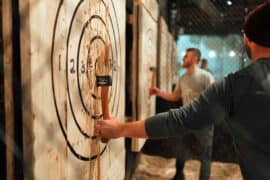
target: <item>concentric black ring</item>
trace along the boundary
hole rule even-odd
[[[90,115],[89,111],[87,107],[84,99],[82,93],[81,88],[80,84],[81,86],[79,75],[79,71],[80,53],[81,45],[83,37],[84,34],[86,29],[91,23],[93,19],[97,19],[100,20],[106,29],[107,35],[109,38],[110,43],[111,41],[111,37],[109,36],[109,32],[108,28],[107,28],[105,23],[101,17],[96,15],[94,15],[90,17],[90,18],[85,24],[82,31],[79,42],[79,45],[77,53],[77,80],[79,91],[79,93],[82,105],[84,109],[87,113],[89,115]],[[90,44],[88,48],[88,53],[87,57],[89,57],[90,52],[91,50],[92,44],[95,40],[99,40],[102,41],[104,47],[105,45],[105,40],[100,35],[96,35],[90,39]],[[113,53],[112,49],[112,46],[110,46],[111,52]],[[86,64],[90,63],[88,61],[90,59],[87,59],[87,60]],[[86,74],[88,79],[88,70],[86,70],[87,73]],[[115,56],[112,54],[113,58]],[[115,58],[117,58],[116,56]],[[95,95],[94,96],[95,98]]]

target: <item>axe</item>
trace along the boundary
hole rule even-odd
[[[103,64],[102,67],[100,67],[103,73],[100,75],[96,75],[96,85],[97,87],[101,87],[101,101],[102,107],[103,119],[108,119],[110,118],[109,101],[108,97],[109,91],[109,87],[112,86],[112,78],[109,74],[110,65],[109,62],[109,49],[110,47],[108,43],[106,43],[104,53],[101,54],[104,55],[99,57],[100,59],[98,60],[103,60]],[[110,140],[102,137],[101,140],[104,143],[106,143]],[[103,58],[105,59],[102,59]]]
[[[156,71],[157,71],[156,67],[151,66],[149,69],[152,73],[151,85],[152,89],[154,87],[156,87],[156,73],[157,75]]]

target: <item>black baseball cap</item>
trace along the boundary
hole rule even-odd
[[[270,3],[269,1],[260,5],[248,14],[245,20],[244,26],[243,29],[244,32],[249,39],[259,45],[270,48]]]

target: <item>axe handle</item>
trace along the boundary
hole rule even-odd
[[[103,119],[106,119],[110,118],[109,109],[109,103],[108,99],[109,87],[107,86],[102,86],[101,89],[101,99],[102,107]]]
[[[157,75],[156,70],[157,72],[156,67],[151,66],[149,69],[151,73],[152,72],[151,86],[151,88],[157,87],[156,86],[156,79]]]
[[[152,88],[156,87],[156,71],[153,71],[152,73],[151,86]]]
[[[110,118],[109,107],[109,102],[108,98],[109,94],[108,95],[109,91],[109,86],[102,86],[101,89],[101,99],[102,107],[103,119],[108,119]],[[109,43],[107,43],[105,44],[104,59],[104,64],[109,65],[109,59],[110,47]],[[105,143],[107,143],[109,140],[110,139],[102,138],[101,137],[101,141]]]
[[[109,88],[108,86],[102,86],[101,89],[101,99],[102,107],[103,119],[108,119],[110,118],[109,107],[109,102],[108,98]],[[109,139],[103,138],[101,138],[101,141],[105,143],[109,141]]]

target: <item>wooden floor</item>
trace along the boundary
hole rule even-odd
[[[138,165],[133,177],[132,180],[168,180],[172,179],[176,171],[175,166],[175,159],[168,159],[156,156],[149,156],[141,153]],[[239,165],[234,163],[212,162],[211,167],[211,176],[210,180],[243,180],[240,170]],[[198,180],[199,174],[200,162],[196,160],[190,160],[186,161],[184,170],[185,178],[187,180]]]

